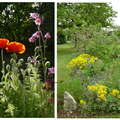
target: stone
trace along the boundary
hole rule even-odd
[[[66,111],[75,110],[77,107],[77,103],[74,98],[69,94],[71,93],[69,93],[66,91],[65,90],[64,97],[64,104],[63,109]]]

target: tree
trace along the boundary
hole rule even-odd
[[[103,28],[104,27],[111,25],[112,21],[113,21],[112,17],[116,17],[117,12],[113,11],[112,6],[108,6],[110,5],[107,3],[58,3],[57,19],[58,27],[62,27],[64,28],[69,27],[73,27],[74,23],[76,26],[80,26],[86,22],[89,27],[89,24],[96,25],[94,24],[101,23]]]
[[[57,19],[58,27],[62,28],[63,29],[67,28],[72,29],[72,30],[75,35],[75,37],[76,39],[76,31],[81,29],[83,27],[88,27],[91,23],[91,25],[95,25],[99,23],[101,23],[102,27],[106,27],[112,25],[112,21],[113,21],[112,17],[116,17],[117,12],[113,11],[112,6],[109,6],[109,3],[58,3],[57,5],[58,9],[57,14]],[[77,41],[75,38],[76,43],[77,43]]]

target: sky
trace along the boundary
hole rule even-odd
[[[113,8],[114,11],[118,12],[117,15],[117,17],[115,18],[112,19],[116,21],[112,22],[116,25],[119,25],[120,27],[120,6],[119,2],[113,1],[110,2],[113,4],[110,4]]]

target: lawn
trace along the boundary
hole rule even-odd
[[[66,44],[62,45],[58,45],[57,48],[57,82],[62,82],[67,80],[68,75],[69,71],[67,70],[66,69],[66,65],[71,59],[72,48],[71,44]]]
[[[99,82],[99,83],[108,87],[111,92],[112,90],[118,88],[119,90],[119,86],[117,82],[118,80],[119,82],[119,77],[120,77],[118,73],[119,73],[119,64],[116,65],[117,61],[117,58],[116,61],[111,61],[111,63],[109,67],[108,67],[109,69],[106,68],[106,70],[103,75],[104,76],[99,76],[102,78],[96,77],[97,78],[85,76],[82,79],[81,76],[79,74],[72,76],[69,75],[69,70],[67,70],[66,66],[73,58],[78,56],[78,53],[73,53],[71,44],[67,44],[69,43],[65,44],[59,45],[57,47],[57,84],[57,89],[58,107],[58,111],[59,117],[63,117],[63,114],[65,114],[65,112],[61,112],[60,114],[60,111],[63,111],[64,92],[64,91],[68,91],[75,99],[78,102],[78,104],[81,98],[86,99],[85,95],[87,94],[86,89],[85,90],[86,85],[92,85],[92,79],[94,84],[95,83]],[[119,118],[119,114],[112,111],[110,114],[110,112],[106,113],[104,110],[100,113],[102,114],[98,114],[99,112],[95,114],[86,116],[86,117],[95,118]],[[74,114],[79,114],[78,117],[80,117],[79,111],[76,111],[78,112]],[[113,108],[116,109],[116,106]],[[95,79],[97,80],[99,81],[95,81]],[[107,105],[107,102],[106,104],[103,105]],[[112,102],[111,100],[110,102]],[[97,104],[96,105],[97,107]]]

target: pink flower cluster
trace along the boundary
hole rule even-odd
[[[40,19],[38,14],[36,13],[30,13],[30,17],[34,18],[35,20],[34,21],[36,25],[41,25],[41,23],[46,19],[43,17]],[[40,35],[39,31],[37,31],[31,36],[33,37],[29,38],[29,42],[35,42],[37,40],[34,38],[39,38],[39,33]],[[48,38],[52,38],[51,37],[49,33],[48,31],[44,37]]]
[[[54,71],[54,67],[50,68],[48,68],[48,72],[49,70],[48,75],[48,77],[51,79],[49,79],[45,82],[45,86],[41,88],[43,89],[41,90],[53,90],[54,88],[54,79],[52,79],[53,77]]]

